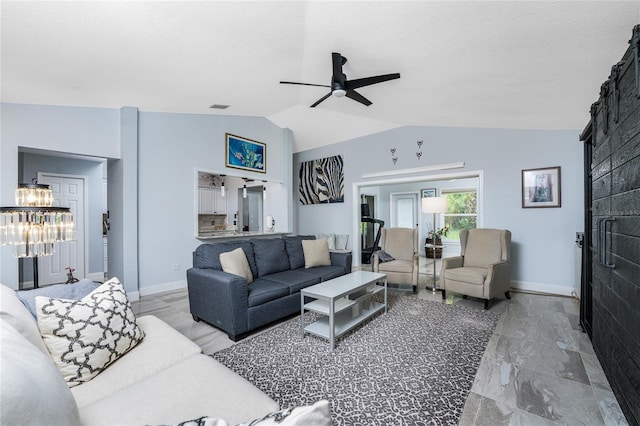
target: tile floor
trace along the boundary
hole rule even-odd
[[[587,335],[581,332],[578,325],[579,306],[577,299],[512,292],[512,300],[498,298],[490,309],[502,315],[485,353],[459,423],[464,426],[481,425],[622,425],[627,424],[594,352]],[[189,310],[186,289],[144,297],[133,303],[137,315],[152,314],[164,320],[203,348],[204,353],[212,353],[235,344],[223,332],[202,322],[197,323],[192,320]],[[405,287],[399,286],[393,290],[407,295],[442,303],[441,294],[424,288],[431,280],[429,263],[423,260],[421,264],[420,291],[415,295]],[[483,301],[466,299],[450,293],[444,303],[463,304],[483,309]]]

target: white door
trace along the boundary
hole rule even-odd
[[[391,194],[391,227],[413,228],[418,226],[418,213],[417,209],[418,203],[418,193],[400,193],[398,194]]]
[[[57,243],[53,256],[38,257],[39,286],[57,283],[64,283],[67,279],[67,266],[75,270],[73,274],[75,278],[81,279],[85,277],[85,216],[85,177],[64,176],[42,173],[38,173],[38,182],[49,185],[53,193],[53,205],[57,207],[69,207],[73,217],[74,228],[73,239],[69,241]]]

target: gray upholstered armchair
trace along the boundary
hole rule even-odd
[[[393,260],[382,262],[380,258],[380,252],[374,253],[372,261],[372,271],[386,274],[389,283],[398,284],[411,284],[415,293],[418,287],[418,228],[383,228],[380,245],[381,250],[393,257]]]
[[[440,275],[440,283],[442,290],[442,297],[446,299],[446,291],[449,291],[485,300],[485,309],[489,308],[489,301],[502,292],[510,300],[510,267],[511,235],[510,230],[488,229],[471,229],[460,231],[461,256],[444,258]]]

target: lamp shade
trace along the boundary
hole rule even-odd
[[[446,213],[448,209],[447,197],[426,197],[422,199],[422,213]]]

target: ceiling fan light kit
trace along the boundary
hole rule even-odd
[[[357,79],[349,81],[343,72],[342,67],[348,60],[339,53],[333,51],[332,56],[332,67],[333,71],[332,75],[331,86],[318,84],[281,81],[280,84],[292,84],[331,88],[330,92],[310,106],[315,107],[332,95],[338,97],[343,97],[345,96],[362,104],[368,106],[373,103],[356,91],[355,89],[391,80],[400,78],[400,73],[387,74]]]

